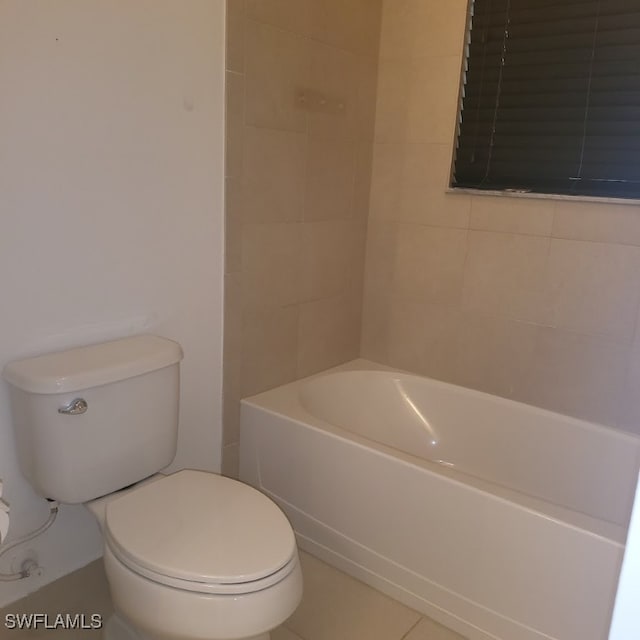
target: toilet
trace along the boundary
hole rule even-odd
[[[104,564],[116,615],[108,622],[105,637],[111,640],[268,640],[270,632],[292,614],[302,597],[302,577],[294,534],[288,520],[276,504],[260,492],[240,482],[213,473],[186,469],[166,476],[158,473],[173,460],[177,444],[180,346],[164,337],[142,335],[11,362],[2,372],[10,387],[10,399],[19,461],[23,473],[40,496],[68,504],[85,504],[97,519],[104,537]]]

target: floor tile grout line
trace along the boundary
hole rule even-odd
[[[301,640],[309,640],[303,636],[299,633],[287,625],[287,620],[280,625],[280,626],[286,629],[290,632],[297,638]]]
[[[423,615],[420,615],[417,621],[409,628],[405,634],[401,636],[400,640],[405,640],[409,635],[420,623],[423,619]]]

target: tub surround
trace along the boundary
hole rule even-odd
[[[474,640],[605,640],[608,630],[639,462],[640,440],[634,436],[489,395],[390,370],[362,359],[242,401],[241,478],[260,488],[279,503],[292,521],[300,546]],[[423,456],[415,449],[423,433]]]
[[[226,244],[225,285],[224,472],[237,475],[240,399],[359,356],[365,240],[370,182],[381,0],[294,1],[227,0]],[[345,108],[324,111],[312,103],[320,97],[341,102]],[[298,99],[302,89],[309,95],[305,106]]]
[[[639,327],[640,209],[637,204],[522,198],[448,193],[468,0],[385,0],[383,4],[373,165],[367,248],[361,356],[406,370],[636,433],[640,432],[640,336]]]

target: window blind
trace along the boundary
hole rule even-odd
[[[640,198],[640,0],[473,0],[468,52],[464,75],[458,136],[454,161],[452,186],[496,190],[521,190],[533,192],[633,198]]]

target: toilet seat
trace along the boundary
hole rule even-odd
[[[248,593],[264,589],[281,581],[297,566],[298,561],[294,534],[288,521],[280,509],[268,498],[248,485],[212,473],[185,470],[140,487],[107,504],[105,524],[106,543],[115,557],[130,570],[157,583],[188,591],[225,594]]]
[[[191,591],[204,594],[231,595],[243,595],[262,590],[277,584],[286,578],[298,566],[298,559],[295,555],[283,568],[261,579],[248,582],[228,583],[211,583],[180,579],[152,571],[132,561],[124,556],[113,546],[107,542],[111,551],[116,559],[133,572],[158,584],[186,591]]]

